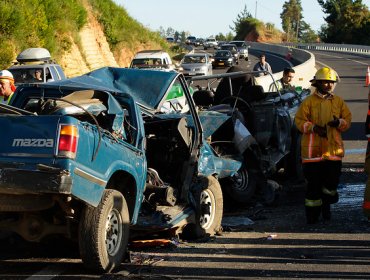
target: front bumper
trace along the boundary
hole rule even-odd
[[[217,61],[213,63],[213,67],[228,67],[232,66],[232,62],[228,61]]]
[[[201,76],[205,75],[205,73],[197,72],[186,72],[184,73],[183,71],[183,75],[186,77]]]

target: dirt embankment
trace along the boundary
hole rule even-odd
[[[127,67],[130,63],[134,54],[138,51],[145,49],[154,49],[159,47],[148,43],[144,45],[139,44],[131,50],[123,46],[118,49],[120,50],[113,53],[107,41],[102,27],[96,18],[92,9],[87,0],[83,1],[88,15],[88,21],[84,27],[80,30],[79,35],[78,42],[71,38],[72,44],[71,50],[63,56],[59,62],[66,73],[67,77],[74,77],[105,66],[118,67]]]

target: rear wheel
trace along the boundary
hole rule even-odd
[[[84,264],[89,269],[100,273],[109,272],[118,267],[121,263],[127,248],[129,229],[129,214],[127,204],[125,199],[121,193],[115,190],[107,189],[104,193],[100,203],[97,207],[87,206],[82,215],[79,227],[79,242],[80,254]]]

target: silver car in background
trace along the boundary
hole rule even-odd
[[[184,56],[180,64],[180,66],[179,71],[183,73],[185,77],[186,76],[193,76],[208,75],[212,75],[212,61],[211,56],[207,53],[189,53]]]
[[[239,52],[239,57],[241,58],[245,58],[243,59],[248,60],[248,54],[249,56],[248,50],[249,46],[247,45],[245,41],[231,41],[230,44],[234,44],[236,45]]]

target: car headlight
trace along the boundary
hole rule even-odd
[[[232,62],[233,59],[232,58],[228,58],[227,62],[228,60],[228,62]]]

